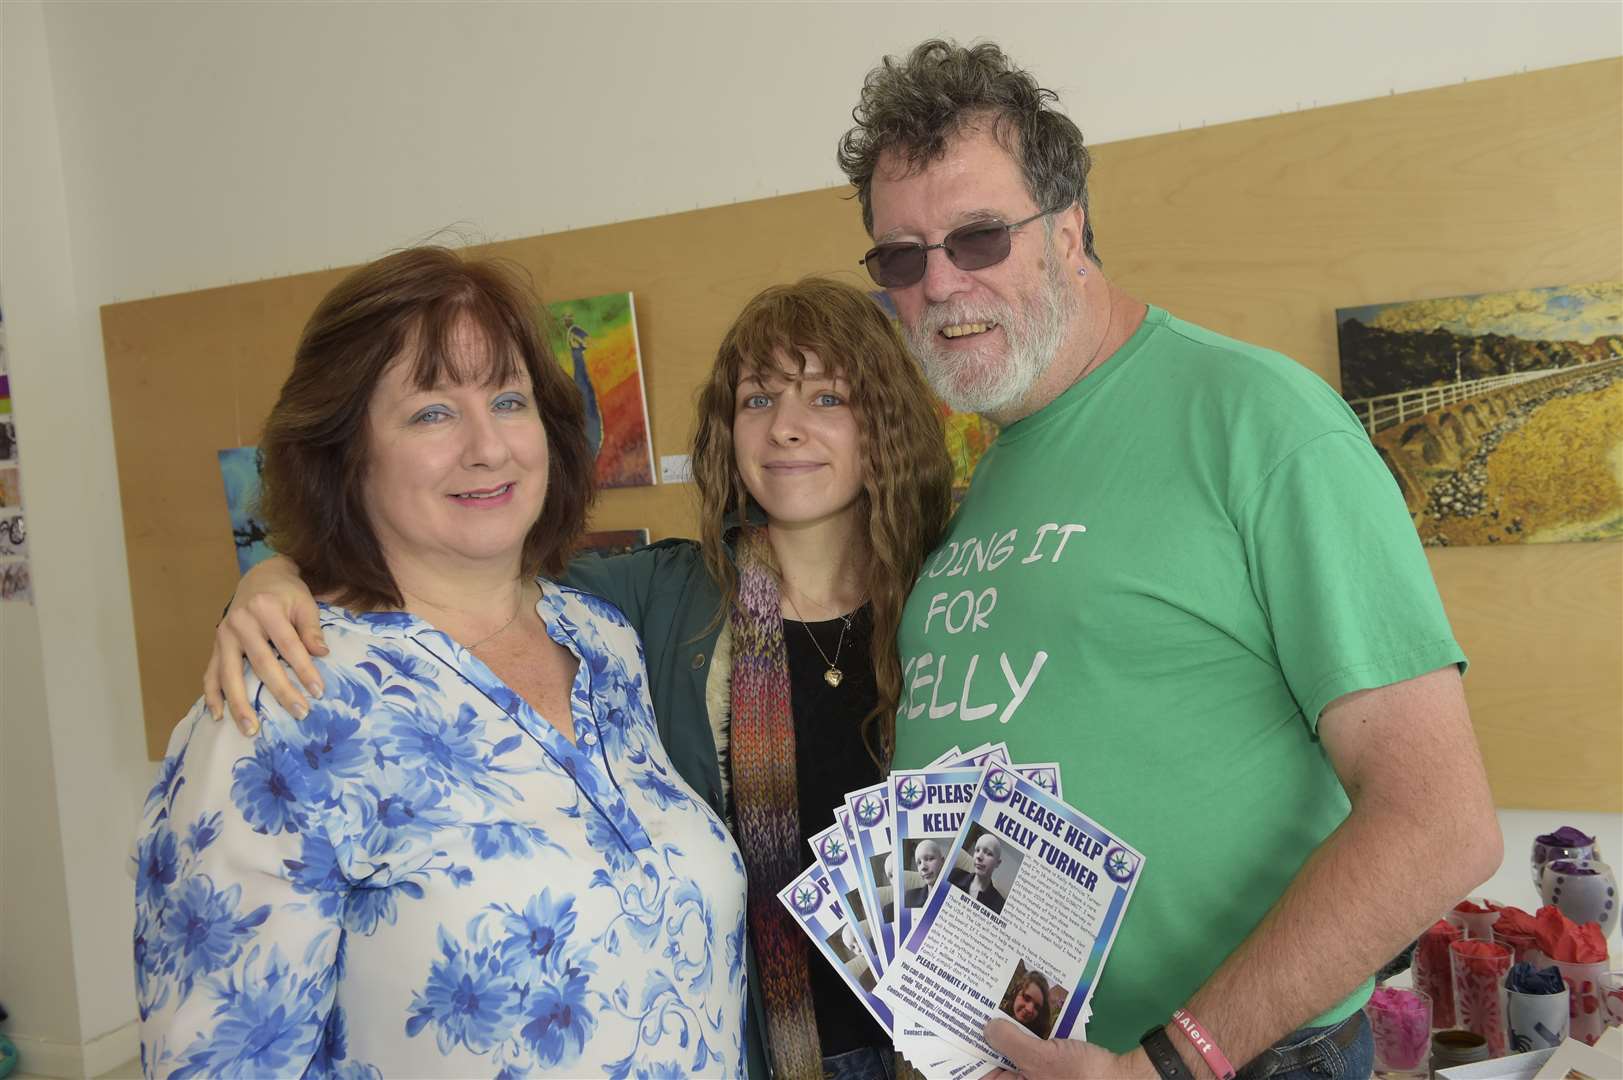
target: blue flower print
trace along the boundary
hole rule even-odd
[[[161,904],[167,889],[177,878],[179,856],[176,838],[167,826],[161,824],[139,841],[137,852],[137,894],[139,902],[156,906]]]
[[[664,954],[672,960],[672,973],[678,980],[684,980],[688,989],[701,992],[708,988],[713,972],[713,960],[710,948],[714,935],[714,922],[710,907],[696,882],[685,878],[671,890],[671,911],[666,924],[667,943]]]
[[[416,1036],[427,1024],[434,1024],[437,1045],[442,1054],[450,1053],[459,1043],[476,1053],[488,1053],[504,1036],[511,1023],[509,1014],[516,996],[513,982],[502,973],[498,957],[489,949],[465,950],[448,936],[442,927],[439,932],[440,960],[433,962],[425,988],[415,993],[405,1029],[408,1036]]]
[[[437,783],[456,783],[482,787],[483,775],[487,768],[481,737],[484,733],[484,724],[470,704],[463,704],[454,720],[427,708],[394,716],[389,728],[392,754],[403,768],[420,772],[428,779]]]
[[[318,1074],[332,1071],[336,1063],[343,1061],[347,1056],[347,1029],[343,1007],[335,1004],[329,1014],[323,1027],[319,1044],[310,1065],[310,1070]]]
[[[222,827],[223,815],[220,811],[209,815],[199,817],[188,829],[185,845],[194,858],[204,852],[219,835]]]
[[[196,875],[187,880],[159,917],[165,951],[175,967],[183,996],[190,992],[192,982],[197,978],[225,967],[234,962],[243,946],[253,939],[252,930],[264,922],[270,913],[269,905],[262,905],[245,916],[239,916],[237,909],[242,890],[241,884],[235,884],[223,891],[217,891],[207,875]]]
[[[475,854],[481,859],[488,860],[509,856],[524,857],[548,848],[561,852],[567,849],[549,839],[547,833],[538,827],[521,825],[515,822],[492,822],[471,826],[470,833]]]
[[[349,883],[339,864],[336,852],[325,834],[312,831],[301,836],[301,850],[299,859],[284,859],[283,863],[294,891],[301,894],[315,894],[318,898],[317,910],[324,916],[332,917],[343,907],[343,893]]]
[[[582,816],[588,844],[606,859],[612,871],[619,874],[632,869],[638,862],[627,848],[616,830],[600,813],[589,807]]]
[[[371,748],[360,734],[362,719],[376,707],[376,700],[369,690],[357,681],[338,673],[327,673],[325,677],[326,692],[312,703],[309,714],[296,728],[293,745],[307,773],[308,789],[315,798],[330,799],[339,792],[341,781],[362,776],[370,766]]]
[[[257,832],[273,835],[284,832],[302,832],[307,824],[307,806],[314,800],[310,779],[301,757],[284,744],[262,739],[254,743],[254,757],[239,760],[233,770],[232,799],[248,824]]]
[[[273,946],[262,978],[252,974],[253,956],[241,972],[212,989],[220,1004],[215,1011],[220,1020],[183,1052],[181,1066],[169,1075],[177,1080],[231,1076],[275,1076],[301,1072],[317,1046],[321,1035],[320,1009],[330,997],[330,981],[321,977],[296,978]]]
[[[740,918],[734,931],[728,934],[726,940],[729,979],[735,984],[742,985],[745,975],[745,948],[744,941],[746,930],[745,920]]]
[[[423,689],[439,690],[439,684],[435,681],[440,671],[436,665],[422,657],[406,651],[391,642],[371,645],[367,651],[368,659],[357,666],[362,670],[368,672],[378,684],[396,680]]]
[[[612,626],[629,628],[629,624],[619,607],[612,602],[594,594],[571,589],[559,591],[566,592],[570,600],[578,603],[604,623]],[[557,606],[561,613],[562,604]]]
[[[372,935],[380,924],[393,926],[397,918],[397,901],[400,896],[419,901],[425,894],[422,885],[408,876],[389,884],[365,885],[353,889],[345,895],[343,923],[346,930],[361,935]]]
[[[645,791],[653,802],[662,810],[685,804],[689,801],[688,795],[674,784],[650,769],[636,774],[633,778],[633,782]]]
[[[418,624],[417,618],[406,612],[377,611],[379,612],[353,613],[347,614],[347,618],[362,626],[375,629],[410,628]]]
[[[421,773],[385,765],[372,771],[376,781],[355,793],[359,803],[360,833],[357,846],[376,859],[428,838],[437,830],[450,826],[457,818],[446,802],[446,791]]]
[[[186,756],[186,749],[184,745],[179,751],[165,760],[161,768],[157,779],[145,799],[145,805],[149,811],[154,807],[154,803],[160,803],[166,808],[172,804],[173,798],[183,781],[182,770]]]
[[[164,1008],[175,986],[166,976],[172,966],[165,950],[160,928],[154,920],[147,904],[137,903],[134,931],[134,963],[136,978],[138,1016],[144,1023],[153,1012]]]
[[[579,1057],[596,1026],[595,1014],[587,1007],[588,977],[580,968],[568,968],[546,976],[539,985],[532,985],[522,1012],[530,1019],[521,1027],[520,1035],[543,1064],[555,1066]]]
[[[569,706],[588,742],[563,739],[470,654],[420,619],[392,614],[360,617],[323,605],[329,655],[319,663],[327,691],[302,722],[270,707],[267,691],[250,676],[250,697],[266,706],[264,733],[251,743],[196,710],[177,727],[162,774],[148,795],[135,853],[134,960],[144,1066],[150,1076],[301,1076],[314,1080],[380,1080],[395,1076],[606,1076],[611,1078],[744,1075],[745,879],[737,849],[716,814],[684,784],[658,738],[634,631],[558,586],[542,581],[546,629],[582,661]]]
[[[549,887],[528,902],[521,913],[506,906],[492,906],[502,917],[501,932],[504,936],[499,946],[506,971],[518,979],[536,979],[548,970],[557,970],[563,966],[562,955],[577,922],[572,895],[562,895],[554,901]]]
[[[344,1009],[335,1003],[327,1018],[315,1055],[305,1073],[306,1077],[330,1078],[334,1080],[381,1080],[381,1073],[375,1067],[349,1059],[347,1020]]]

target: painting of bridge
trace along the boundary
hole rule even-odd
[[[1623,280],[1343,308],[1337,311],[1342,391],[1397,481],[1424,544],[1437,546],[1609,540],[1623,538]]]

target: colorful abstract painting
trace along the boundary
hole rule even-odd
[[[267,541],[266,527],[255,517],[260,491],[259,459],[256,447],[240,447],[217,451],[224,487],[239,573],[244,573],[253,566],[274,554]]]
[[[550,304],[550,343],[560,366],[573,380],[584,401],[589,439],[596,455],[596,481],[601,488],[647,485],[654,483],[653,458],[632,293],[625,292]]]
[[[976,413],[957,412],[937,397],[936,406],[943,420],[949,455],[953,464],[953,491],[959,499],[969,485],[977,464],[996,437],[998,429],[992,421]],[[888,315],[900,334],[901,330],[899,317],[893,302],[885,290],[877,290],[869,294]]]
[[[649,541],[649,531],[645,529],[624,529],[620,530],[604,530],[585,533],[575,547],[574,554],[597,554],[605,556],[625,554],[647,545]]]
[[[1432,546],[1485,545],[1623,539],[1623,280],[1344,308],[1337,311],[1342,391],[1397,480],[1423,542]]]

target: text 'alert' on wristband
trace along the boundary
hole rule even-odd
[[[1234,1080],[1236,1073],[1226,1056],[1187,1010],[1179,1008],[1172,1015],[1172,1023],[1191,1043],[1214,1074],[1221,1080]]]

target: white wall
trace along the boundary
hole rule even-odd
[[[146,782],[125,565],[97,309],[111,302],[359,261],[453,222],[495,240],[837,184],[832,152],[867,68],[927,35],[994,36],[1057,91],[1091,140],[1104,141],[1616,55],[1623,35],[1623,8],[1613,4],[698,4],[579,5],[54,3],[0,3],[4,42],[4,282],[38,606],[37,619],[7,610],[0,625],[5,681],[0,691],[0,836],[7,873],[0,919],[0,996],[15,1013],[10,1031],[45,1041],[115,1036],[131,1018],[129,886],[122,862]],[[37,880],[26,890],[12,883],[20,859]]]

